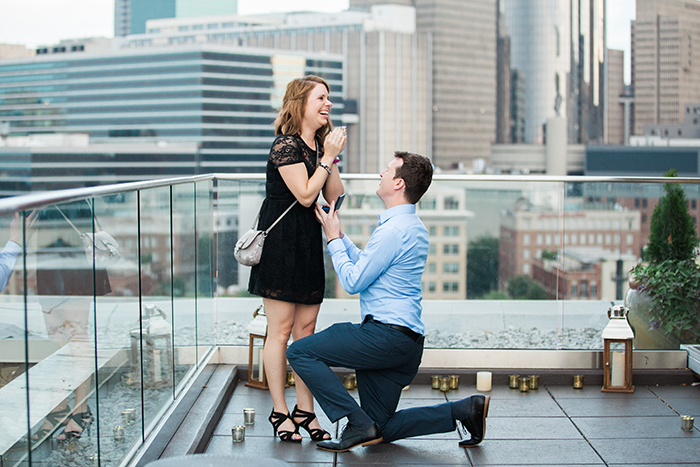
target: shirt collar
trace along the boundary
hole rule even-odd
[[[378,224],[379,226],[388,221],[391,217],[402,214],[415,214],[416,210],[416,204],[401,204],[388,209],[387,209],[378,216]]]

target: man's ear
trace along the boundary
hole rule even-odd
[[[394,181],[394,190],[397,191],[401,190],[401,189],[405,188],[405,183],[404,179],[400,178],[395,178]]]

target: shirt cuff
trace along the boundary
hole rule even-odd
[[[9,240],[6,244],[3,250],[4,252],[12,254],[16,256],[20,255],[22,251],[22,249],[20,245],[13,241]]]
[[[332,256],[335,252],[346,250],[341,239],[341,241],[334,241],[339,239],[338,238],[331,240],[327,245],[328,254]]]

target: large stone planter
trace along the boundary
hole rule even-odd
[[[639,349],[656,349],[675,350],[679,349],[680,343],[680,339],[675,335],[670,335],[657,330],[651,330],[651,312],[653,305],[652,300],[646,293],[630,287],[625,298],[625,304],[629,309],[628,319],[635,333],[634,348]]]

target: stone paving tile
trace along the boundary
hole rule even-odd
[[[700,385],[696,386],[688,385],[676,385],[674,386],[649,386],[647,389],[662,399],[673,398],[700,399]]]
[[[619,440],[653,438],[684,438],[693,437],[700,438],[700,432],[684,432],[680,427],[680,417],[676,416],[669,417],[575,417],[571,420],[581,431],[588,440],[599,439],[609,439],[611,432]]]
[[[490,440],[486,439],[477,447],[466,450],[473,466],[504,466],[527,465],[543,466],[568,464],[573,465],[603,465],[605,464],[585,440]]]
[[[615,435],[606,439],[599,439],[591,440],[591,444],[608,464],[639,464],[643,463],[652,464],[664,464],[679,465],[685,463],[699,462],[700,444],[700,437],[696,436],[686,439],[627,439],[622,442]]]
[[[639,387],[635,387],[635,392],[630,394],[622,393],[607,393],[601,392],[601,386],[585,386],[580,389],[575,389],[571,386],[549,386],[547,389],[555,399],[598,399],[609,400],[626,399],[624,400],[643,398],[657,398],[657,396],[647,388],[643,386]]]
[[[233,443],[230,434],[226,436],[213,435],[205,453],[221,455],[241,455],[272,458],[292,463],[334,463],[334,454],[317,449],[314,443],[307,439],[301,443],[294,443],[282,442],[271,437],[250,436],[240,443]]]
[[[558,398],[557,401],[569,417],[596,417],[619,416],[631,417],[638,416],[672,416],[676,415],[673,410],[663,402],[657,398],[651,399],[618,398],[614,399],[609,398],[589,399],[562,399]]]
[[[488,441],[495,440],[555,439],[582,439],[581,435],[571,420],[561,417],[544,418],[506,417],[487,417],[487,426],[485,439]]]
[[[527,393],[519,393],[520,396],[512,398],[499,398],[493,395],[490,400],[488,417],[564,417],[565,415],[560,408],[548,393],[544,392],[529,392]]]
[[[468,465],[469,463],[463,448],[459,448],[457,441],[417,439],[406,439],[390,443],[358,448],[337,455],[337,466],[379,464],[386,465],[442,465]]]

